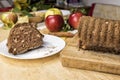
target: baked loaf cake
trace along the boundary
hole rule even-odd
[[[91,17],[87,16],[82,16],[84,17],[81,17],[79,26],[78,30],[79,42],[79,48],[81,48],[87,50],[92,50],[106,52],[116,53],[119,54],[120,52],[120,21],[110,20],[109,20],[98,18]]]
[[[27,23],[19,23],[15,25],[11,30],[9,35],[7,44],[9,53],[15,54],[14,55],[23,53],[29,50],[39,47],[43,44],[43,35],[35,28],[33,24]]]

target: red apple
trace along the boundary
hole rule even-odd
[[[60,31],[62,28],[64,24],[64,20],[62,16],[60,15],[51,15],[47,16],[45,20],[45,24],[49,31],[54,32]]]
[[[80,16],[81,18],[83,14],[80,12],[76,12],[71,14],[70,15],[68,21],[69,25],[75,29],[77,29],[79,25],[79,24],[80,20],[79,22],[80,18]]]

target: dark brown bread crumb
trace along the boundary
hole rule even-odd
[[[15,54],[14,55],[23,53],[27,51],[38,47],[42,45],[43,43],[43,36],[35,27],[34,28],[32,23],[32,25],[29,23],[18,23],[20,24],[16,24],[11,30],[9,35],[7,44],[9,53]]]

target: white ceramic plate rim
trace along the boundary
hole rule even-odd
[[[7,41],[7,40],[2,41],[0,44],[0,54],[7,57],[17,59],[35,59],[42,58],[46,57],[51,56],[58,53],[59,52],[65,47],[65,41],[62,39],[56,36],[50,35],[45,35],[43,39],[44,43],[45,44],[41,45],[46,47],[42,49],[40,48],[35,49],[19,55],[14,55],[8,52],[8,49],[6,45]],[[55,47],[53,50],[52,48],[52,44],[54,48]],[[42,52],[39,51],[43,51],[43,56],[42,54],[41,56]],[[48,46],[51,47],[51,48],[48,48]],[[45,51],[42,50],[46,49],[45,50]],[[51,53],[50,51],[51,49]],[[38,53],[35,53],[36,52]]]
[[[61,10],[61,11],[64,17],[65,16],[70,15],[70,11],[68,10]],[[40,10],[40,12],[46,12],[48,10]]]

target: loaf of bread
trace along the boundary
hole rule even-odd
[[[82,16],[84,17],[81,17],[79,26],[78,30],[79,42],[79,48],[81,48],[87,50],[101,51],[106,52],[116,53],[119,54],[120,52],[120,21],[110,20],[109,20],[98,18],[86,16]]]
[[[40,47],[43,43],[43,38],[44,36],[38,31],[34,25],[35,24],[25,23],[19,23],[15,25],[11,30],[9,34],[9,36],[7,42],[8,49],[9,53],[15,54],[14,55],[23,53],[29,50]]]

